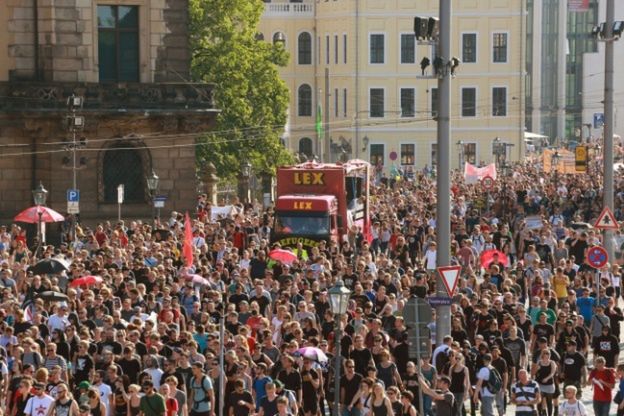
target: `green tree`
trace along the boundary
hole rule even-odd
[[[293,162],[292,154],[281,145],[280,135],[286,123],[289,100],[288,89],[279,76],[278,67],[288,64],[288,55],[283,45],[257,40],[257,26],[265,5],[261,0],[190,0],[192,71],[195,79],[215,84],[215,100],[221,112],[218,116],[215,132],[202,137],[197,153],[199,163],[213,162],[220,177],[230,179],[235,178],[242,160],[248,160],[256,172],[273,173],[277,166]]]

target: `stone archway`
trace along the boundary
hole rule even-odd
[[[149,175],[152,166],[150,153],[141,139],[129,137],[131,138],[115,138],[105,143],[98,156],[98,202],[106,204],[117,204],[117,188],[118,184],[124,184],[124,202],[129,204],[136,203],[146,203],[149,199],[149,192],[147,188],[145,179]]]

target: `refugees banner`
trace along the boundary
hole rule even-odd
[[[480,168],[467,162],[465,162],[464,177],[465,183],[470,184],[475,184],[482,180],[485,177],[490,176],[495,181],[497,177],[496,167],[494,163],[488,165]]]
[[[589,0],[568,0],[568,11],[573,12],[585,12],[589,10]]]

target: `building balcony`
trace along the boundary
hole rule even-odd
[[[314,17],[314,5],[312,2],[306,3],[302,2],[294,3],[279,2],[277,3],[266,3],[264,15],[265,18],[289,18]]]
[[[91,113],[125,114],[140,113],[144,114],[193,113],[216,112],[213,84],[197,83],[102,83],[20,82],[0,82],[0,96],[4,97],[0,102],[0,113],[18,112],[23,113],[67,113],[67,98],[73,95],[83,97],[84,101],[81,112]]]

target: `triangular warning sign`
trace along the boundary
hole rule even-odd
[[[452,297],[458,284],[461,270],[461,266],[446,266],[442,267],[438,267],[437,270],[440,274],[445,285],[449,297]]]
[[[605,207],[598,218],[594,226],[596,228],[606,230],[617,230],[619,227],[618,223],[613,213],[609,208],[610,207]]]

